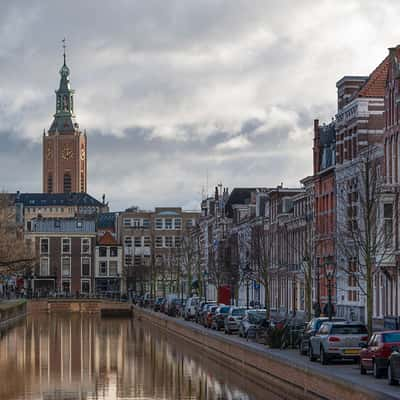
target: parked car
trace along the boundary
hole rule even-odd
[[[249,336],[249,331],[251,332],[255,331],[258,325],[266,318],[266,314],[265,310],[250,309],[245,311],[245,314],[239,324],[239,336],[246,338]]]
[[[308,353],[309,345],[310,338],[315,335],[321,326],[323,322],[329,321],[328,317],[317,317],[319,318],[314,318],[308,322],[302,335],[300,339],[299,346],[299,350],[300,354],[305,355],[309,354]],[[332,321],[345,321],[345,319],[341,318],[332,318]]]
[[[375,332],[372,336],[369,341],[360,352],[360,373],[365,375],[367,371],[373,371],[373,374],[377,379],[387,374],[389,358],[392,352],[393,347],[400,347],[400,331],[386,331],[384,332]]]
[[[388,381],[389,385],[396,385],[399,383],[400,379],[400,351],[399,347],[395,346],[393,346],[393,350],[389,358],[388,362],[387,373]]]
[[[227,313],[229,312],[230,306],[222,305],[221,305],[216,309],[215,313],[212,318],[211,329],[220,330],[224,327],[224,319]]]
[[[188,299],[185,308],[184,315],[184,319],[187,320],[194,319],[196,315],[197,306],[198,306],[200,302],[200,298],[196,296],[197,297],[192,297]]]
[[[202,323],[201,318],[201,314],[203,310],[203,309],[208,303],[208,301],[203,300],[205,299],[200,299],[200,300],[197,306],[196,307],[195,317],[194,318],[195,322],[200,324]]]
[[[211,328],[212,321],[215,314],[218,308],[217,304],[209,308],[206,318],[205,327],[207,328]]]
[[[165,313],[171,316],[175,311],[175,302],[180,299],[179,298],[177,294],[169,294],[166,296]]]
[[[165,299],[162,297],[158,297],[155,302],[153,308],[154,311],[160,311],[161,309],[161,305],[164,301]]]
[[[198,319],[198,323],[204,326],[206,325],[206,321],[209,309],[212,307],[217,305],[215,301],[212,302],[206,303],[205,303],[202,308],[199,314]]]
[[[180,311],[182,307],[182,300],[178,298],[173,298],[170,303],[168,309],[168,315],[174,317],[175,317],[179,316],[181,311]]]
[[[239,330],[239,324],[240,322],[243,318],[245,316],[246,308],[242,307],[233,307],[233,306],[229,308],[229,312],[227,314],[224,319],[224,331],[226,334],[230,334]]]
[[[361,347],[362,343],[367,343],[368,339],[368,332],[366,326],[363,324],[355,322],[339,322],[329,321],[323,323],[316,334],[310,338],[309,355],[310,360],[314,361],[319,357],[321,364],[326,365],[332,358],[348,359],[352,359],[356,361],[359,359]]]

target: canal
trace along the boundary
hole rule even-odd
[[[188,345],[159,333],[155,327],[128,319],[104,319],[86,314],[42,314],[25,320],[3,334],[0,340],[0,400],[7,400],[123,400],[161,399],[176,400],[184,399],[209,400],[213,399],[242,400],[280,400],[277,396],[270,392],[266,393],[257,383],[246,380],[240,374],[210,360]]]

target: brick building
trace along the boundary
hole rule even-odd
[[[178,271],[178,262],[181,249],[182,239],[185,233],[197,224],[199,212],[185,211],[178,207],[158,207],[153,211],[144,211],[137,208],[128,209],[120,213],[118,219],[119,237],[123,247],[123,273],[128,291],[142,294],[148,292],[154,294],[158,293],[177,292],[185,291],[184,282],[179,282],[181,275]]]
[[[33,220],[30,228],[25,234],[26,239],[36,251],[39,260],[38,265],[34,268],[31,283],[32,292],[38,294],[44,294],[52,292],[57,292],[65,294],[74,294],[78,292],[82,294],[89,294],[93,291],[94,277],[94,259],[96,239],[96,224],[94,219],[84,219],[66,218],[62,219],[52,218],[46,219],[42,218]]]
[[[322,311],[326,311],[326,307],[328,300],[328,293],[327,268],[329,269],[335,261],[336,251],[335,241],[336,233],[336,196],[335,173],[335,149],[336,145],[335,126],[333,122],[328,125],[320,125],[318,120],[314,120],[313,172],[314,200],[315,217],[314,254],[313,260],[315,272],[314,275],[315,280],[314,291],[314,306],[316,314]],[[333,292],[332,296],[335,300],[335,281],[331,282]]]

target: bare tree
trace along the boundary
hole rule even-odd
[[[340,257],[344,256],[347,263],[339,263],[338,267],[355,283],[366,299],[366,308],[368,331],[372,332],[373,303],[374,299],[373,284],[374,275],[380,270],[382,265],[393,252],[393,229],[394,211],[393,203],[383,204],[383,197],[385,193],[383,180],[380,174],[382,159],[378,148],[371,146],[364,151],[354,163],[353,169],[349,171],[349,175],[343,180],[338,195],[337,247]],[[386,216],[389,221],[384,223]]]
[[[28,268],[31,268],[37,260],[34,254],[34,250],[24,239],[22,227],[18,227],[16,223],[16,210],[14,202],[10,195],[4,193],[0,195],[0,273],[19,273]]]
[[[252,258],[253,270],[255,270],[257,278],[260,284],[262,284],[264,288],[264,300],[267,320],[270,320],[270,311],[271,307],[270,302],[270,270],[272,259],[272,241],[266,230],[263,221],[254,224],[252,228],[252,252],[251,250]]]

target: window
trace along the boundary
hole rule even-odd
[[[53,191],[53,178],[52,173],[49,173],[47,179],[47,191],[48,193],[52,193]]]
[[[81,253],[84,254],[90,254],[91,252],[90,242],[91,242],[90,238],[82,238],[81,241]]]
[[[189,229],[193,227],[193,221],[192,219],[188,219],[187,221],[186,219],[186,228]]]
[[[150,227],[150,220],[148,219],[143,219],[142,227],[146,229],[149,229]]]
[[[161,218],[157,218],[155,223],[156,227],[156,229],[163,229],[163,220]]]
[[[163,237],[159,236],[157,238],[156,236],[155,243],[155,247],[159,247],[157,248],[163,247]]]
[[[40,250],[41,254],[49,254],[49,239],[47,238],[41,238],[40,241]]]
[[[49,259],[46,257],[40,259],[40,276],[48,276],[49,274]]]
[[[69,257],[62,257],[61,262],[62,260],[61,264],[62,276],[70,276],[71,274],[71,258]]]
[[[137,247],[142,247],[142,238],[140,237],[135,237],[134,240],[134,246]]]
[[[107,257],[107,247],[103,246],[99,247],[99,257]]]
[[[181,229],[182,225],[182,222],[181,218],[175,218],[174,225],[175,223],[175,229]]]
[[[124,240],[125,247],[132,247],[132,237],[125,237]]]
[[[62,238],[62,253],[65,254],[69,254],[71,251],[71,239],[69,238]]]
[[[155,260],[155,264],[158,266],[160,266],[162,264],[163,258],[161,255],[157,255]]]
[[[65,173],[64,176],[64,182],[63,180],[64,186],[64,193],[70,193],[72,190],[72,183],[71,174],[69,173]]]
[[[143,264],[143,265],[148,266],[150,266],[151,259],[150,255],[144,255]]]
[[[385,243],[388,248],[392,247],[393,239],[393,205],[390,203],[386,204],[384,204],[384,233]]]
[[[173,247],[173,237],[169,236],[166,236],[165,239],[165,247]]]
[[[134,256],[134,265],[136,266],[140,266],[142,261],[140,254],[139,256]]]
[[[124,218],[123,221],[123,226],[126,227],[131,227],[132,225],[132,219],[128,218]]]
[[[90,258],[88,257],[82,257],[81,264],[81,275],[84,276],[90,276]]]
[[[85,293],[86,294],[90,293],[90,280],[81,280],[81,293]]]
[[[144,247],[150,247],[151,245],[151,238],[147,236],[145,236],[144,239]]]
[[[109,276],[117,276],[118,272],[118,262],[116,261],[109,261]]]
[[[117,257],[118,255],[118,247],[112,246],[114,247],[110,247],[110,257]]]
[[[99,275],[102,276],[106,276],[107,274],[107,261],[100,261],[99,264]]]
[[[181,246],[181,239],[178,235],[176,238],[175,236],[175,247],[177,247],[177,248]]]
[[[135,219],[137,218],[133,219],[133,225],[135,228],[139,228],[141,227],[141,223],[140,219]]]
[[[128,266],[132,265],[132,255],[125,255],[125,265]]]
[[[165,229],[172,229],[172,219],[170,218],[166,218],[165,221]]]

